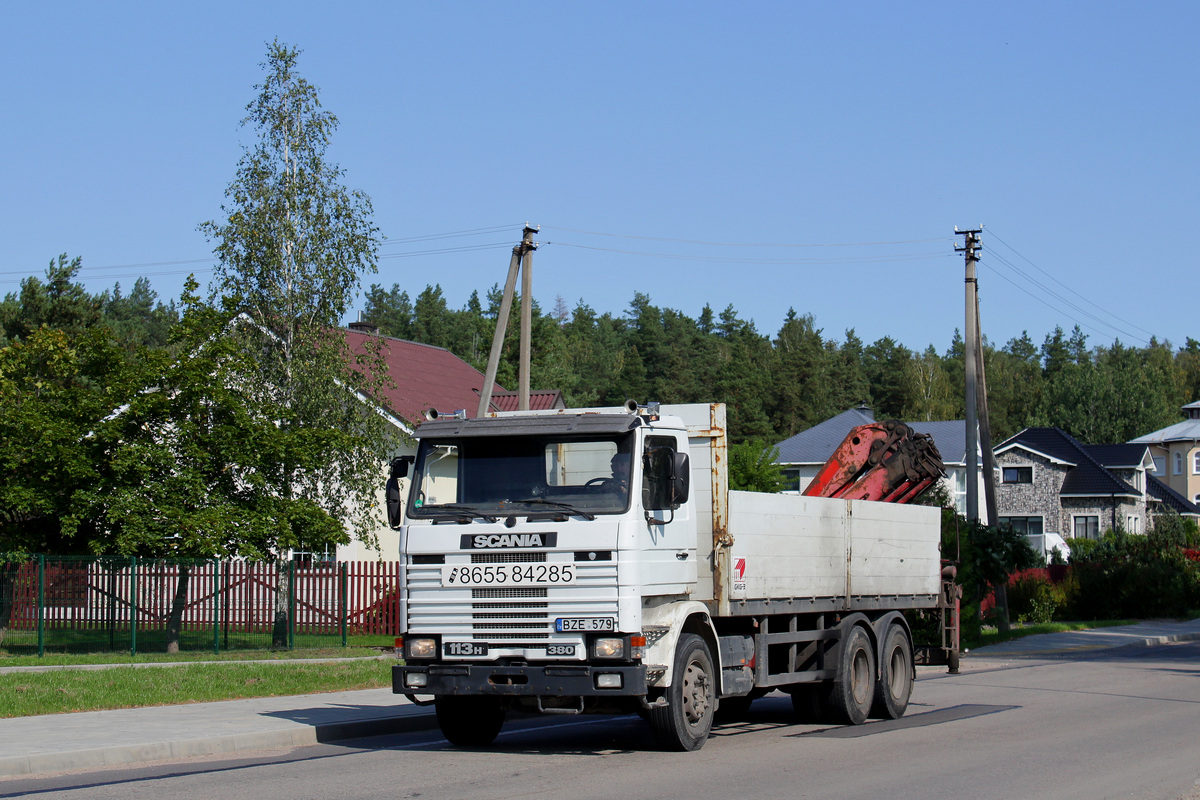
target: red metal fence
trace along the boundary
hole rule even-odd
[[[162,650],[172,638],[181,649],[223,649],[281,646],[345,644],[349,636],[391,637],[398,633],[400,562],[355,562],[327,563],[164,560],[160,559],[53,557],[40,556],[20,562],[0,561],[0,647],[12,651],[27,649],[107,650]],[[169,631],[173,611],[179,631]]]

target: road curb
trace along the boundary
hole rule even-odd
[[[118,766],[134,766],[159,761],[223,754],[231,754],[278,747],[299,747],[350,739],[431,730],[437,727],[436,719],[431,710],[417,713],[266,731],[181,739],[158,743],[149,743],[0,758],[0,778],[36,775],[47,773]]]
[[[964,655],[968,658],[972,656],[989,657],[1030,657],[1035,656],[1074,655],[1079,653],[1135,647],[1151,647],[1186,641],[1200,640],[1200,631],[1179,634],[1148,636],[1133,640],[1119,643],[1078,645],[1036,650],[1012,650],[1004,652],[991,651],[991,648],[1005,647],[1003,643],[973,650]]]

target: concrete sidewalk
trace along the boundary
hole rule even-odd
[[[215,754],[232,754],[266,748],[304,746],[333,740],[437,728],[432,707],[418,707],[385,688],[357,691],[0,719],[0,778],[70,770],[137,764]],[[1135,625],[1028,637],[971,651],[965,656],[963,667],[969,669],[971,659],[1069,656],[1109,648],[1200,639],[1200,619],[1187,622],[1148,622]]]
[[[1200,618],[1186,622],[1166,621],[1151,621],[1130,625],[1030,636],[974,649],[964,655],[964,660],[972,658],[1067,656],[1099,650],[1130,646],[1145,646],[1200,639]]]
[[[215,754],[230,754],[267,748],[302,746],[341,739],[437,728],[432,707],[417,707],[387,688],[356,691],[111,710],[0,719],[0,777],[126,765]]]

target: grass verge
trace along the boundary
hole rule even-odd
[[[214,655],[211,651],[187,651],[173,654],[159,653],[147,653],[131,656],[126,653],[49,654],[45,656],[8,654],[0,648],[0,667],[71,666],[97,664],[127,665],[131,664],[154,663],[273,660],[284,661],[315,659],[376,657],[382,653],[380,647],[350,647],[312,648],[289,650],[248,650],[226,651]]]
[[[980,637],[969,642],[964,641],[962,647],[971,649],[1000,643],[1033,635],[1051,633],[1066,632],[1107,627],[1137,624],[1140,620],[1109,620],[1013,624],[1010,630],[1002,633],[997,628],[984,626]]]
[[[291,695],[388,687],[391,681],[391,660],[360,660],[334,662],[263,664],[236,663],[192,664],[169,668],[85,670],[57,670],[48,672],[0,674],[0,717],[10,717],[136,707],[171,705],[222,700]]]

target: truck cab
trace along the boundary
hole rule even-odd
[[[697,586],[697,528],[690,490],[688,438],[682,419],[614,408],[612,411],[527,413],[481,419],[439,418],[422,424],[401,537],[406,573],[401,599],[405,666],[395,668],[395,690],[458,699],[464,713],[474,718],[499,704],[545,711],[630,711],[647,704],[647,668],[643,604],[647,599],[686,596]]]

